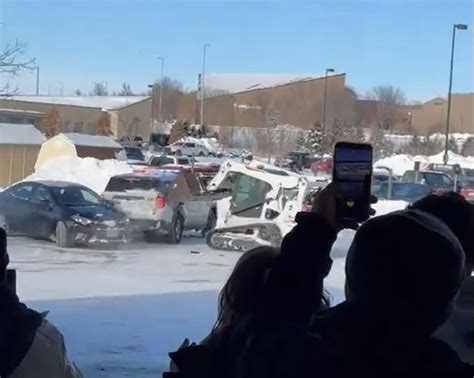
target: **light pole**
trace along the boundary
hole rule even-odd
[[[325,72],[324,91],[323,103],[322,120],[322,144],[324,145],[325,136],[326,122],[326,112],[327,92],[327,85],[328,73],[333,73],[336,71],[332,68],[327,68]]]
[[[155,117],[155,110],[154,112],[155,106],[155,89],[156,85],[154,84],[149,84],[148,87],[152,89],[151,109],[150,131],[150,140],[149,138],[150,144],[152,141],[153,128]]]
[[[450,73],[448,95],[447,114],[445,136],[445,144],[444,155],[443,160],[444,164],[447,164],[449,160],[448,150],[449,140],[450,113],[451,107],[452,79],[453,77],[454,55],[456,29],[463,30],[467,30],[469,25],[463,24],[454,24],[453,26],[452,43],[451,54],[450,69]]]
[[[161,62],[160,84],[159,92],[159,96],[158,115],[158,119],[161,123],[162,119],[162,90],[163,82],[164,62],[164,58],[162,57],[157,57]]]
[[[36,66],[36,96],[39,96],[39,80],[40,70],[39,66]]]
[[[206,58],[206,48],[212,46],[206,42],[203,46],[203,63],[201,79],[201,94],[200,115],[200,121],[201,127],[204,123],[204,106],[205,86],[205,78]]]

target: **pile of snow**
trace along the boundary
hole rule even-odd
[[[93,158],[81,158],[68,156],[64,156],[49,161],[45,164],[36,172],[24,180],[48,180],[65,181],[78,183],[90,188],[99,194],[103,192],[111,176],[122,174],[131,173],[133,170],[131,166],[124,162],[112,159],[106,160],[100,160]]]
[[[392,169],[394,174],[398,176],[403,175],[405,171],[414,169],[414,163],[418,161],[421,163],[421,169],[426,168],[429,163],[443,164],[443,152],[440,153],[432,156],[424,156],[422,155],[414,156],[406,154],[399,154],[378,160],[374,165],[375,168],[380,167],[387,167]],[[464,157],[449,151],[449,164],[458,164],[464,168],[474,168],[474,157]]]
[[[394,211],[401,210],[405,209],[407,207],[408,203],[408,202],[401,200],[382,200],[377,203],[371,206],[375,209],[377,216],[387,214]]]

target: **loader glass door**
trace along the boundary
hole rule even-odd
[[[267,194],[271,188],[269,184],[263,181],[247,175],[241,175],[238,180],[233,196],[230,209],[231,213],[243,217],[247,217],[256,218],[260,217]]]

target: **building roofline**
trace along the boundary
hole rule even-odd
[[[75,104],[56,103],[52,102],[29,101],[16,98],[12,97],[22,97],[20,96],[0,96],[0,100],[5,100],[18,102],[24,104],[33,104],[48,105],[53,107],[58,106],[66,106],[79,108],[94,109],[104,110],[104,108],[100,106],[79,105]],[[118,110],[149,100],[152,96],[146,96],[146,98],[120,107],[105,109],[107,111],[111,111]],[[43,96],[30,96],[33,97],[53,97],[51,96]],[[102,96],[105,97],[122,97],[120,96]],[[72,96],[66,96],[69,97],[74,97]],[[136,96],[139,97],[144,97],[142,96]]]
[[[300,83],[307,83],[319,80],[323,80],[327,77],[322,76],[320,77],[316,77],[309,79],[303,79],[275,85],[271,86],[271,85],[261,88],[249,89],[241,91],[230,93],[225,94],[218,96],[207,97],[203,100],[210,99],[230,97],[246,93],[261,91],[278,88],[284,87]],[[345,76],[347,73],[338,73],[340,74],[328,75],[328,79],[335,77],[341,76]]]

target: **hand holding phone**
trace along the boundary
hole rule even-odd
[[[372,164],[373,155],[371,145],[345,142],[340,142],[336,144],[333,157],[334,162],[333,167],[333,181],[337,186],[340,195],[336,202],[336,216],[338,223],[346,226],[356,224],[364,221],[368,219],[370,215],[372,170]]]

